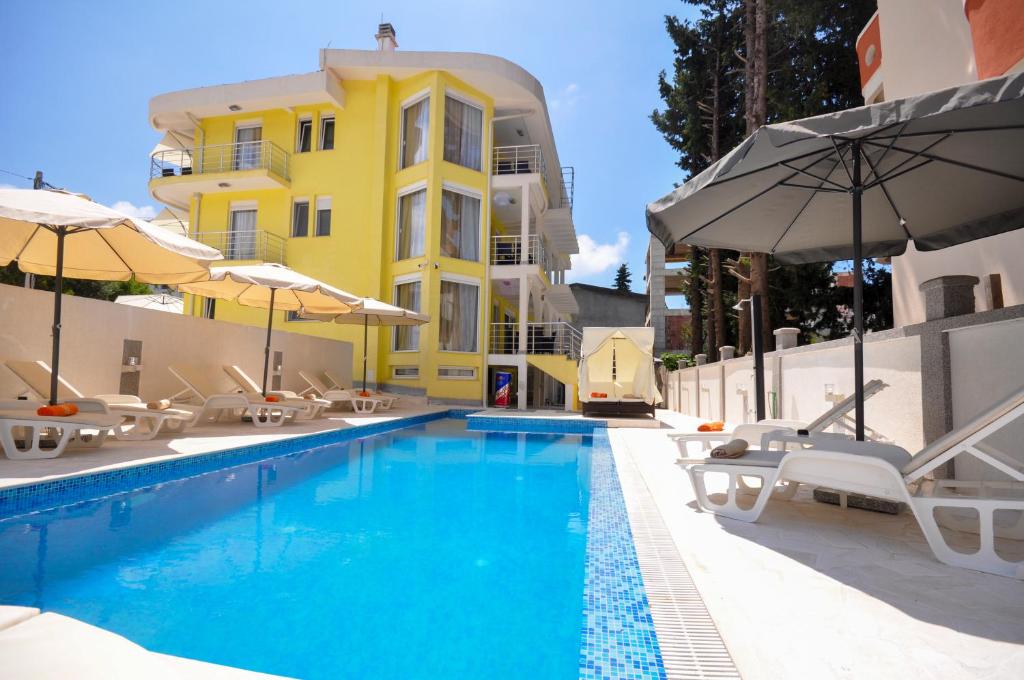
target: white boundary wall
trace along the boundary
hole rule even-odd
[[[99,300],[65,296],[63,300],[61,375],[86,395],[118,393],[121,379],[124,339],[143,341],[139,396],[147,400],[167,397],[182,390],[182,385],[165,367],[171,363],[189,362],[220,366],[228,363],[239,365],[258,382],[262,376],[266,329],[121,305]],[[0,359],[40,360],[50,363],[53,293],[0,284]],[[300,369],[333,370],[350,382],[352,374],[352,348],[351,343],[274,330],[271,350],[283,352],[281,388],[299,391],[306,386],[297,373]],[[6,367],[0,366],[0,399],[15,397],[25,386]]]

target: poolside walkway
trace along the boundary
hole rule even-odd
[[[675,462],[678,452],[666,434],[675,431],[695,431],[698,421],[668,411],[658,415],[671,429],[617,429],[608,431],[619,467],[631,461],[640,472],[741,676],[747,680],[790,678],[1019,678],[1024,677],[1024,585],[1020,581],[949,567],[935,560],[910,513],[893,516],[817,503],[804,491],[792,502],[772,501],[759,523],[742,523],[698,511],[687,475]]]
[[[0,489],[53,479],[151,463],[274,441],[320,432],[394,420],[450,409],[446,406],[420,406],[405,408],[397,408],[372,414],[361,414],[348,411],[329,411],[324,418],[294,422],[271,428],[258,428],[248,423],[219,423],[195,427],[171,436],[160,436],[148,441],[117,441],[111,437],[101,447],[94,449],[85,448],[68,450],[59,458],[34,460],[9,460],[0,453]]]

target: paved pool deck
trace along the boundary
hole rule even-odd
[[[804,490],[792,501],[770,501],[759,523],[742,523],[699,511],[686,472],[675,463],[679,452],[667,434],[694,431],[700,421],[670,412],[659,412],[659,418],[672,429],[615,429],[608,432],[619,468],[631,462],[640,472],[678,551],[741,676],[747,680],[790,678],[844,679],[867,678],[1018,679],[1024,677],[1024,582],[952,567],[935,560],[910,512],[894,516],[818,503]]]

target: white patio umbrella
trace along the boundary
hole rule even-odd
[[[429,322],[429,316],[382,302],[373,298],[363,298],[358,305],[348,313],[334,316],[304,312],[301,317],[350,325],[362,325],[364,329],[363,374],[363,392],[367,389],[367,343],[369,326],[382,327],[409,326],[418,326]]]
[[[183,314],[183,301],[181,297],[170,295],[159,293],[161,294],[141,295],[125,295],[119,296],[114,300],[115,304],[162,311],[179,314]]]
[[[216,267],[210,269],[208,280],[179,285],[179,290],[201,296],[233,301],[243,305],[268,309],[267,334],[262,389],[262,394],[266,396],[273,316],[275,310],[337,315],[348,313],[359,304],[361,298],[297,272],[281,264],[265,263],[266,264]]]
[[[142,283],[171,284],[207,278],[209,263],[223,258],[217,250],[96,203],[83,196],[59,191],[12,189],[0,189],[0,267],[15,260],[22,272],[55,276],[53,325],[52,366],[50,403],[56,402],[60,342],[63,277],[109,281],[127,281],[133,277]]]
[[[764,126],[715,164],[646,208],[648,229],[667,246],[679,242],[704,247],[771,253],[784,264],[854,259],[854,355],[857,440],[864,437],[862,258],[903,254],[909,239],[922,251],[934,250],[1024,227],[1024,71],[949,89],[795,121]]]

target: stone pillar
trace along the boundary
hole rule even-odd
[[[975,303],[974,288],[980,281],[977,277],[965,275],[948,275],[927,280],[919,285],[919,290],[924,294],[925,302],[926,321],[933,320],[974,313],[975,309]]]
[[[708,364],[708,355],[703,353],[698,354],[694,357],[696,365],[700,366]]]
[[[796,347],[798,343],[798,338],[800,330],[797,328],[779,328],[773,331],[775,338],[775,350],[782,350]]]
[[[719,348],[720,353],[720,357],[722,361],[733,359],[735,356],[736,349],[735,346],[730,346],[726,345]]]

